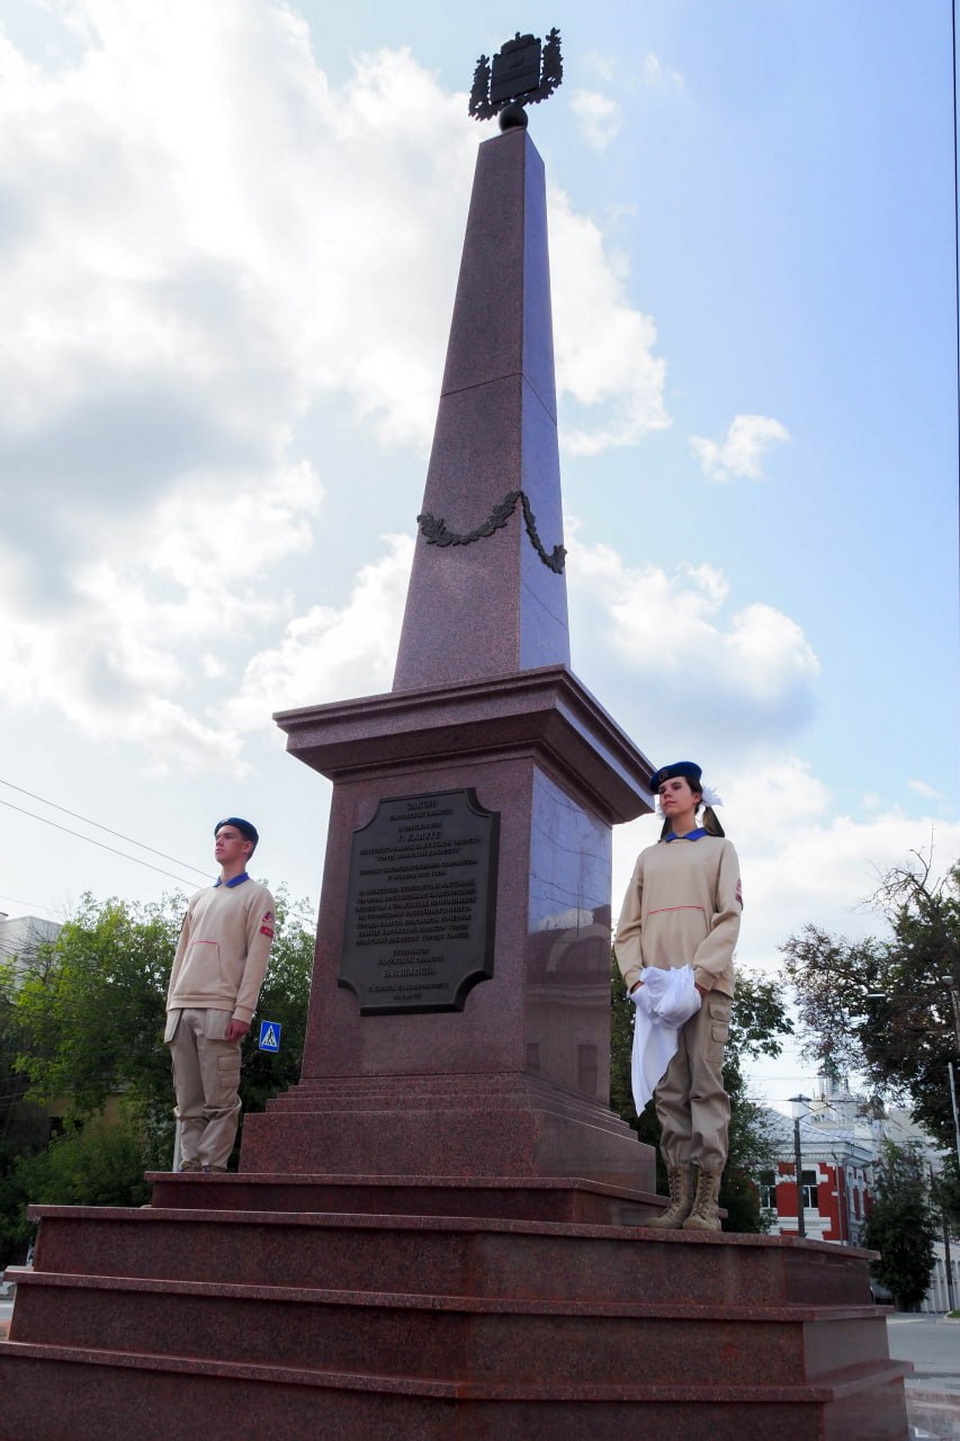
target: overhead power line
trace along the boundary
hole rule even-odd
[[[118,856],[167,876],[183,885],[194,886],[195,882],[187,880],[183,877],[158,867],[151,862],[129,854],[94,838],[75,831],[10,802],[0,799],[0,804],[51,826],[67,834],[85,841]]]
[[[209,869],[201,869],[170,855],[159,851],[137,840],[103,825],[79,813],[74,812],[10,782],[0,778],[0,784],[25,796],[58,811],[117,838],[170,862],[191,870],[204,877],[210,874]],[[27,811],[21,812],[39,820],[46,821],[44,817],[35,815],[35,813]],[[94,844],[102,844],[90,838],[81,836],[80,839],[89,839]],[[0,804],[12,805],[8,802],[0,801]],[[69,831],[68,833],[76,836],[76,832]],[[57,824],[48,820],[49,824]],[[61,826],[57,829],[66,829]],[[10,806],[14,809],[21,808]],[[135,859],[133,856],[128,859]],[[124,853],[114,852],[118,854]]]

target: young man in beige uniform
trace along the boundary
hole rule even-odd
[[[239,1094],[241,1043],[251,1024],[275,929],[275,904],[269,891],[246,874],[246,866],[259,840],[257,829],[243,818],[229,817],[215,826],[215,855],[221,874],[214,886],[197,892],[189,902],[168,985],[165,1041],[170,1047],[177,1104],[174,1111],[180,1123],[181,1172],[225,1172],[238,1127],[241,1105]]]
[[[738,857],[708,804],[700,826],[696,815],[704,799],[700,767],[691,762],[678,762],[658,770],[650,780],[665,819],[660,841],[639,854],[623,906],[615,938],[615,956],[631,996],[643,983],[644,968],[674,969],[690,964],[702,1005],[679,1030],[677,1050],[655,1090],[655,1106],[661,1126],[661,1150],[667,1169],[672,1205],[651,1224],[660,1228],[720,1230],[717,1197],[727,1155],[730,1103],[723,1085],[722,1071],[734,986],[733,953],[739,931],[742,903]]]

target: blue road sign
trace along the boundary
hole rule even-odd
[[[280,1048],[280,1039],[282,1027],[280,1023],[263,1020],[260,1025],[258,1048],[265,1051],[278,1052]]]

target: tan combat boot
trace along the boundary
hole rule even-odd
[[[706,1171],[700,1168],[696,1194],[691,1210],[683,1224],[683,1229],[705,1231],[720,1231],[721,1224],[717,1203],[722,1173]]]
[[[692,1167],[688,1165],[667,1168],[669,1191],[671,1203],[667,1210],[655,1218],[644,1222],[645,1226],[657,1229],[671,1229],[680,1228],[690,1213],[693,1203],[693,1184]]]

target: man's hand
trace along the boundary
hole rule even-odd
[[[241,1040],[248,1032],[250,1028],[249,1023],[231,1019],[226,1030],[226,1040],[230,1042],[236,1042]]]

